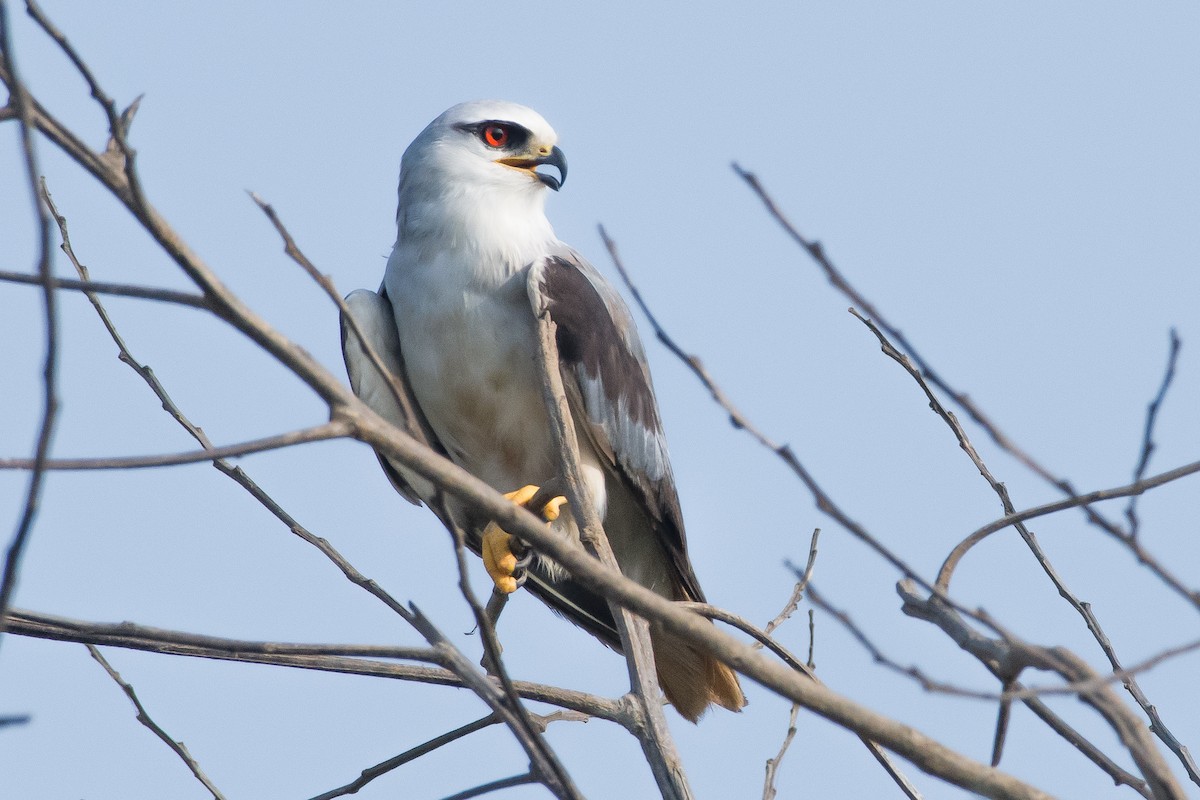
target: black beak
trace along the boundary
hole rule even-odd
[[[556,167],[559,173],[558,177],[541,171],[535,171],[536,177],[545,185],[557,192],[565,182],[567,175],[567,164],[565,155],[559,147],[555,146],[548,155],[536,159],[532,162],[539,166],[551,166]]]
[[[561,149],[556,146],[548,154],[533,158],[517,157],[498,159],[497,163],[518,169],[527,170],[543,184],[553,190],[558,191],[565,181],[567,173],[567,165],[565,155]],[[552,166],[558,169],[558,176],[536,170],[542,166]]]

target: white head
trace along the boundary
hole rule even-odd
[[[467,235],[487,237],[488,229],[503,226],[533,230],[542,227],[553,236],[544,216],[545,189],[559,190],[567,172],[565,156],[556,145],[557,135],[547,122],[532,109],[510,102],[487,100],[462,103],[449,109],[428,125],[407,148],[402,159],[397,218],[401,240],[409,236],[447,235],[460,230]],[[557,167],[558,174],[537,171],[539,167]]]

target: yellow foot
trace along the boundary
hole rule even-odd
[[[512,550],[512,536],[506,532],[495,522],[489,522],[482,534],[482,555],[486,570],[493,580],[497,591],[507,595],[516,591],[519,585],[515,575],[519,561]],[[517,490],[506,494],[505,497],[518,505],[524,506],[538,494],[539,486],[527,485]],[[561,508],[568,501],[562,496],[556,496],[543,505],[541,512],[542,517],[549,522],[556,520],[561,514]]]

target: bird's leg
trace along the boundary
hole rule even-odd
[[[527,567],[532,555],[523,545],[494,522],[489,522],[482,534],[482,555],[486,570],[493,580],[497,591],[503,594],[514,593],[523,581],[517,575]],[[548,523],[559,519],[562,507],[568,502],[564,496],[558,495],[541,504],[541,508],[536,510]],[[527,485],[519,489],[505,494],[506,498],[519,505],[526,507],[538,496],[541,489],[534,485]],[[519,559],[515,550],[523,551]]]

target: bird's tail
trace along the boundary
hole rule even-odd
[[[746,703],[736,673],[720,661],[674,634],[652,625],[651,640],[659,682],[668,700],[684,718],[696,723],[713,702],[732,711],[739,711]]]

